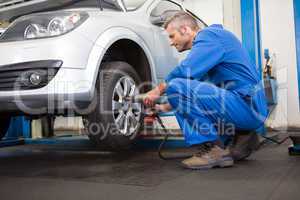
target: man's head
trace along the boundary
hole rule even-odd
[[[189,14],[185,12],[179,12],[175,14],[175,15],[165,22],[164,27],[168,34],[170,39],[171,45],[172,46],[173,46],[180,52],[190,49],[191,49],[193,41],[196,35],[200,28],[196,20]]]

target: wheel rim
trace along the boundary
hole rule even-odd
[[[117,82],[113,91],[112,102],[112,109],[113,113],[114,121],[120,133],[124,135],[129,136],[136,132],[140,125],[140,120],[142,111],[142,107],[141,103],[135,103],[130,101],[129,98],[139,94],[139,91],[134,80],[128,76],[124,76]]]

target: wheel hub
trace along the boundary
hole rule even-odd
[[[114,116],[115,123],[118,128],[120,133],[124,135],[129,136],[136,132],[140,125],[140,120],[142,112],[142,107],[141,103],[132,103],[129,99],[134,96],[138,94],[139,94],[139,92],[135,82],[132,78],[128,76],[125,76],[120,79],[119,80],[116,85],[113,92],[112,103],[113,116]]]
[[[124,112],[128,111],[131,106],[130,102],[129,102],[125,100],[123,103],[123,108],[122,108]]]

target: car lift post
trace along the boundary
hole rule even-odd
[[[26,143],[25,142],[24,139],[30,138],[31,136],[30,120],[28,120],[24,117],[13,117],[11,121],[10,126],[6,134],[6,135],[2,141],[0,141],[0,147],[17,145]]]

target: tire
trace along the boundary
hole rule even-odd
[[[11,118],[12,117],[0,117],[0,140],[5,136],[8,130],[10,124]]]
[[[98,147],[102,149],[117,151],[130,149],[140,130],[143,119],[142,113],[142,105],[138,103],[132,103],[124,98],[124,96],[132,96],[139,93],[137,86],[141,83],[141,81],[138,75],[132,66],[124,62],[107,62],[102,65],[99,74],[95,89],[96,93],[94,96],[93,102],[95,110],[83,118],[85,129],[88,134],[91,141]],[[126,91],[126,86],[131,89]]]

